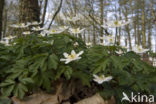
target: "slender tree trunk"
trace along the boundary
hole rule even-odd
[[[19,18],[19,22],[22,23],[30,22],[34,21],[38,21],[39,23],[40,19],[40,9],[39,5],[38,0],[19,0],[19,5],[20,3],[19,7],[20,11]]]
[[[4,0],[0,0],[0,39],[1,41],[2,33],[2,25],[3,19],[2,21],[3,17],[3,13],[4,3],[5,1]]]
[[[137,32],[136,23],[134,23],[134,30],[135,40],[135,44],[137,44]]]
[[[96,44],[96,31],[95,33],[96,29],[94,25],[93,26],[93,44]]]
[[[130,30],[129,25],[126,25],[125,29],[126,27],[126,31],[128,35],[128,40],[129,48],[132,49],[131,40]],[[125,15],[126,22],[128,19],[128,9],[129,8],[125,7],[125,11],[127,12],[124,13]]]
[[[144,49],[146,46],[146,35],[145,22],[145,10],[144,5],[145,7],[144,2],[144,0],[142,0],[142,45]]]
[[[88,42],[91,42],[90,39],[91,41],[90,36],[91,32],[88,28],[88,35],[87,33],[88,37]]]
[[[119,27],[119,29],[118,34],[119,32],[118,39],[117,38],[118,41],[118,45],[120,45],[121,41],[121,27]],[[121,20],[122,19],[121,14],[121,9],[119,7],[119,17],[120,15],[119,19]]]
[[[45,0],[44,5],[42,18],[41,22],[42,22],[41,26],[43,27],[45,19],[45,18],[47,7],[48,0]]]
[[[148,48],[151,49],[151,27],[149,25],[148,30]]]
[[[140,11],[139,13],[139,8],[137,6],[137,14],[136,19],[137,17],[136,22],[135,20],[137,27],[136,25],[137,31],[137,45],[140,45],[141,41],[140,30],[140,22],[139,24],[140,17],[139,19],[140,16],[139,15]],[[136,1],[136,3],[137,3],[137,2]]]
[[[104,13],[103,15],[104,11],[103,12],[104,5],[103,0],[100,0],[100,12],[101,16],[100,17],[100,22],[102,26],[103,24],[103,17]],[[101,29],[100,27],[100,36],[103,37],[103,29],[100,25]],[[101,41],[102,41],[102,40],[101,39]]]
[[[8,14],[8,9],[4,9],[4,13],[3,26],[3,37],[5,37],[6,33],[7,26]]]

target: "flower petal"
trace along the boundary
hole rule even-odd
[[[61,58],[60,61],[66,61],[68,59],[65,59]]]
[[[74,50],[72,50],[71,53],[71,55],[75,55],[76,54]]]
[[[72,60],[68,60],[68,58],[65,63],[66,64],[70,63]]]
[[[76,55],[78,56],[82,55],[84,52],[85,51],[81,51]]]
[[[68,56],[69,55],[65,52],[64,54],[63,52],[63,54],[66,59]]]
[[[110,76],[109,77],[105,77],[104,81],[107,82],[105,81],[109,81],[114,77]]]
[[[94,74],[93,73],[93,77],[97,79],[100,77],[98,76]]]

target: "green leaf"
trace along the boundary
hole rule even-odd
[[[16,81],[9,79],[7,80],[3,81],[5,82],[0,83],[0,87],[4,87],[9,86],[16,83],[14,82]]]
[[[15,85],[12,85],[2,88],[2,94],[5,96],[10,96],[12,92],[14,89]]]
[[[69,80],[71,78],[72,72],[72,68],[67,66],[65,69],[65,70],[64,74],[67,80]]]
[[[48,69],[57,69],[58,63],[58,57],[54,54],[53,54],[49,56],[48,61]]]
[[[26,84],[30,83],[34,83],[35,82],[31,79],[33,78],[23,78],[21,81],[20,79],[21,83]]]
[[[26,92],[28,92],[28,90],[26,86],[20,83],[18,83],[15,88],[13,92],[15,96],[19,97],[21,100],[23,98]]]
[[[87,73],[80,71],[74,71],[72,75],[72,78],[80,79],[83,85],[85,86],[86,85],[90,87],[91,85],[90,84],[91,76]]]

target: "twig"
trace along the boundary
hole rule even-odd
[[[43,26],[45,20],[45,16],[47,8],[47,4],[48,0],[45,0],[43,13],[41,23],[42,21],[41,26]]]
[[[60,4],[52,19],[49,25],[48,30],[49,30],[55,18],[59,12],[62,6],[63,0],[61,0],[60,3]]]

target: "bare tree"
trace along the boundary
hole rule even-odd
[[[0,0],[0,40],[2,36],[2,25],[3,13],[4,3],[5,1],[4,0]]]

